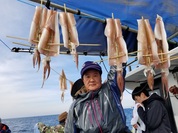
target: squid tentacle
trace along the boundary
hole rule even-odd
[[[48,56],[44,58],[43,61],[43,78],[42,87],[40,88],[44,88],[43,87],[45,80],[47,80],[50,74],[50,62],[51,60],[49,56]],[[46,77],[46,75],[47,71],[48,73]]]
[[[169,72],[168,69],[162,69],[161,72],[161,82],[162,80],[163,93],[166,100],[168,97],[169,88],[168,85],[168,76]]]
[[[148,85],[151,90],[153,90],[154,84],[154,77],[155,73],[152,67],[147,67],[146,69],[145,67],[144,74],[147,78]]]
[[[37,48],[35,48],[33,58],[33,68],[35,68],[36,63],[38,66],[38,70],[37,70],[38,72],[40,68],[41,58],[40,54]]]

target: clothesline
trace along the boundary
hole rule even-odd
[[[12,42],[12,43],[20,45],[29,47],[34,48],[36,47],[34,46],[32,46],[30,45],[17,42]],[[24,38],[11,36],[7,36],[8,38],[12,38],[21,40],[25,40],[28,41],[28,39]],[[82,46],[92,46],[90,45],[94,46],[98,46],[101,44],[79,44]],[[131,55],[134,54],[135,54],[141,51],[134,51],[127,54]],[[120,55],[117,57],[112,57],[114,58],[118,58],[124,55]],[[142,55],[145,56],[151,56],[151,54],[147,55]],[[103,59],[103,61],[106,60],[108,60],[108,58],[104,58],[106,59]],[[175,58],[175,57],[171,59],[174,60],[174,58],[176,59],[178,58]],[[97,61],[94,62],[100,62],[101,60]],[[161,53],[162,54],[168,54],[166,53]],[[57,44],[60,45],[64,45],[62,44]],[[170,53],[171,52],[168,53],[169,55]],[[160,55],[160,52],[159,54],[157,55]]]

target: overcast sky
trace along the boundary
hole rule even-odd
[[[72,102],[72,99],[70,95],[70,89],[65,91],[65,98],[63,103],[60,98],[61,92],[59,86],[59,75],[62,69],[64,69],[66,76],[69,80],[73,81],[77,80],[80,76],[80,72],[76,69],[72,56],[60,55],[56,57],[52,57],[51,62],[51,68],[52,68],[50,76],[46,81],[43,88],[41,88],[42,82],[42,64],[39,71],[37,73],[37,68],[33,68],[32,63],[32,54],[28,53],[19,53],[11,52],[12,47],[23,47],[11,42],[17,42],[26,44],[30,43],[21,40],[7,37],[8,36],[20,38],[28,38],[32,19],[35,10],[35,6],[29,5],[16,0],[1,0],[0,3],[1,6],[0,11],[0,19],[1,17],[0,26],[0,55],[1,53],[0,60],[1,63],[0,68],[0,117],[4,119],[7,118],[13,118],[31,116],[39,116],[44,115],[59,114],[63,112],[68,110]],[[132,107],[134,103],[129,93],[125,91],[124,96],[123,104],[124,108]],[[79,70],[80,70],[82,65],[85,61],[90,60],[96,61],[101,59],[99,57],[79,56]],[[103,82],[106,78],[106,72],[103,67]],[[105,62],[106,66],[109,63]],[[28,48],[27,46],[23,48]],[[70,88],[70,86],[67,87]]]

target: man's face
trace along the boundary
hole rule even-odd
[[[141,93],[140,96],[135,96],[135,102],[138,103],[142,103],[144,100],[143,93]]]
[[[83,81],[86,89],[90,91],[96,90],[100,88],[101,86],[101,76],[99,72],[99,71],[91,69],[92,70],[89,70],[86,72],[85,73],[83,76]]]

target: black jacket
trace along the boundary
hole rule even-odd
[[[145,112],[142,107],[139,107],[138,109],[138,113],[141,119],[142,119],[146,126],[146,130],[145,133],[171,133],[171,128],[169,119],[167,111],[164,104],[164,99],[156,94],[157,93],[152,94],[147,100],[143,101],[143,103],[145,108]]]

